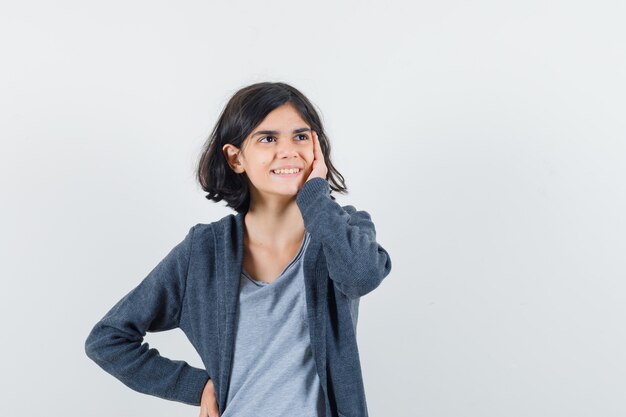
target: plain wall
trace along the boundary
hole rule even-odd
[[[376,225],[378,242],[391,254],[394,269],[378,289],[361,300],[358,339],[370,416],[452,417],[626,416],[625,295],[626,287],[626,76],[626,8],[623,1],[477,1],[223,2],[108,1],[3,2],[0,8],[0,186],[2,190],[0,248],[2,352],[0,416],[197,416],[200,409],[134,392],[90,361],[82,350],[90,328],[124,295],[137,285],[194,224],[212,222],[234,211],[207,200],[195,179],[195,161],[224,104],[237,89],[257,81],[285,81],[302,90],[320,110],[331,141],[333,159],[351,191],[337,200],[369,211]],[[201,367],[200,358],[180,330],[147,335],[146,340],[164,355]]]

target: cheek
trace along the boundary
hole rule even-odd
[[[255,160],[254,167],[255,165],[255,170],[260,171],[267,171],[270,169],[271,165],[271,158],[267,157],[260,157]]]
[[[304,154],[304,157],[306,161],[310,164],[313,162],[314,158],[314,150],[311,146],[311,148],[306,150]]]

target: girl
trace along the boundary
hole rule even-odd
[[[197,223],[136,288],[123,297],[92,329],[85,343],[86,354],[98,365],[136,391],[200,407],[200,417],[300,416],[305,417],[368,417],[356,337],[359,298],[375,289],[392,269],[390,255],[377,243],[375,228],[369,214],[350,205],[340,206],[330,191],[347,192],[342,176],[330,161],[330,147],[317,112],[302,93],[288,84],[263,82],[240,89],[227,103],[198,161],[198,179],[209,200],[224,201],[237,212],[208,224]],[[193,367],[184,361],[168,359],[142,341],[146,333],[162,331],[180,327],[201,356],[205,369]]]

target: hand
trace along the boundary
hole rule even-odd
[[[312,166],[312,170],[309,176],[306,181],[308,181],[313,178],[318,177],[325,179],[327,175],[328,171],[327,167],[325,163],[323,154],[319,140],[315,131],[312,131],[313,142],[314,148],[314,160]]]
[[[200,417],[219,417],[219,412],[217,403],[215,393],[214,387],[212,379],[209,379],[206,384],[203,391],[201,399]]]

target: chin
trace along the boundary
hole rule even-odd
[[[295,186],[293,187],[284,187],[279,190],[276,190],[275,193],[286,197],[291,197],[297,195],[297,194],[301,188],[301,186]]]

